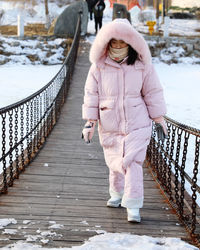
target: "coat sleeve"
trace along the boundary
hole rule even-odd
[[[153,65],[151,65],[144,71],[146,71],[143,82],[142,93],[143,97],[147,107],[149,115],[151,119],[156,118],[162,116],[166,114],[166,104],[164,99],[163,90],[162,86],[161,85],[157,74]]]
[[[96,68],[94,65],[92,65],[89,70],[88,75],[86,80],[84,92],[85,92],[84,97],[84,102],[82,106],[82,118],[86,120],[98,120],[99,118],[99,101],[98,84]]]

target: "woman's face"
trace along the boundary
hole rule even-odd
[[[129,45],[122,40],[120,40],[112,39],[110,42],[111,47],[114,48],[119,49],[124,48],[128,46]]]

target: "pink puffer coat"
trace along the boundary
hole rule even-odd
[[[82,115],[83,119],[99,120],[99,132],[100,142],[103,147],[106,162],[108,166],[114,171],[124,172],[127,167],[134,161],[141,162],[144,160],[147,146],[151,137],[152,123],[151,119],[165,115],[166,111],[165,102],[163,96],[163,91],[156,73],[151,61],[151,55],[147,44],[141,35],[131,26],[127,20],[123,19],[115,19],[117,20],[103,26],[99,32],[91,48],[90,55],[90,60],[92,64],[86,81],[85,90],[84,103],[82,107]],[[134,65],[129,65],[125,62],[121,64],[114,61],[107,56],[107,50],[109,42],[112,38],[124,41],[131,46],[138,52],[140,60],[137,60]]]

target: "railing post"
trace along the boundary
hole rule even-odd
[[[192,234],[194,234],[196,227],[196,204],[197,194],[196,196],[197,180],[198,171],[199,157],[200,142],[200,138],[196,138],[195,145],[195,151],[194,168],[193,173],[194,175],[192,179],[192,183],[193,183],[191,188],[192,190]]]
[[[19,130],[18,121],[19,117],[18,113],[19,109],[18,107],[15,107],[15,125],[14,129],[15,133],[14,131],[15,139],[14,137],[15,145],[14,143],[15,149],[15,155],[16,161],[15,159],[16,165],[16,177],[14,178],[19,178],[19,150],[17,145],[18,141],[18,128]]]
[[[6,152],[6,113],[3,113],[2,116],[2,155],[3,171],[3,186],[2,193],[6,193],[7,191],[8,186],[7,183],[7,175],[6,160],[5,156]]]
[[[9,110],[8,114],[9,116],[9,147],[12,148],[13,146],[13,109]],[[12,186],[13,184],[13,155],[10,149],[9,154],[9,161],[10,171],[10,175],[9,186]]]

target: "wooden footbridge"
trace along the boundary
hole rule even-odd
[[[176,126],[179,127],[177,140],[180,141],[180,130],[188,135],[188,127],[184,127],[167,118],[169,132],[172,140],[166,146],[157,142],[154,134],[148,150],[147,159],[144,165],[144,182],[145,194],[144,207],[141,211],[142,220],[141,224],[128,223],[126,217],[126,210],[122,208],[106,208],[106,202],[109,197],[108,188],[108,170],[104,161],[102,149],[99,145],[97,132],[91,145],[86,145],[81,139],[81,131],[84,123],[81,119],[81,107],[83,99],[83,90],[85,81],[90,64],[88,60],[89,44],[82,39],[79,44],[78,57],[74,68],[74,60],[79,39],[78,34],[73,45],[75,49],[70,52],[71,53],[60,72],[49,85],[35,95],[12,107],[8,107],[0,110],[2,122],[2,155],[0,159],[4,172],[1,176],[0,219],[13,218],[10,224],[1,228],[0,243],[1,247],[21,240],[48,247],[68,247],[81,244],[90,237],[105,232],[124,232],[133,234],[160,237],[177,237],[194,244],[198,244],[199,228],[199,212],[195,197],[199,189],[194,177],[190,177],[193,192],[190,196],[183,188],[183,179],[186,180],[186,174],[183,168],[186,158],[187,149],[184,140],[182,162],[176,160],[177,154],[172,153],[172,149],[179,145],[176,141]],[[191,131],[196,138],[194,171],[197,175],[199,139],[199,130]],[[77,34],[79,30],[77,25]],[[71,84],[69,89],[69,80]]]

